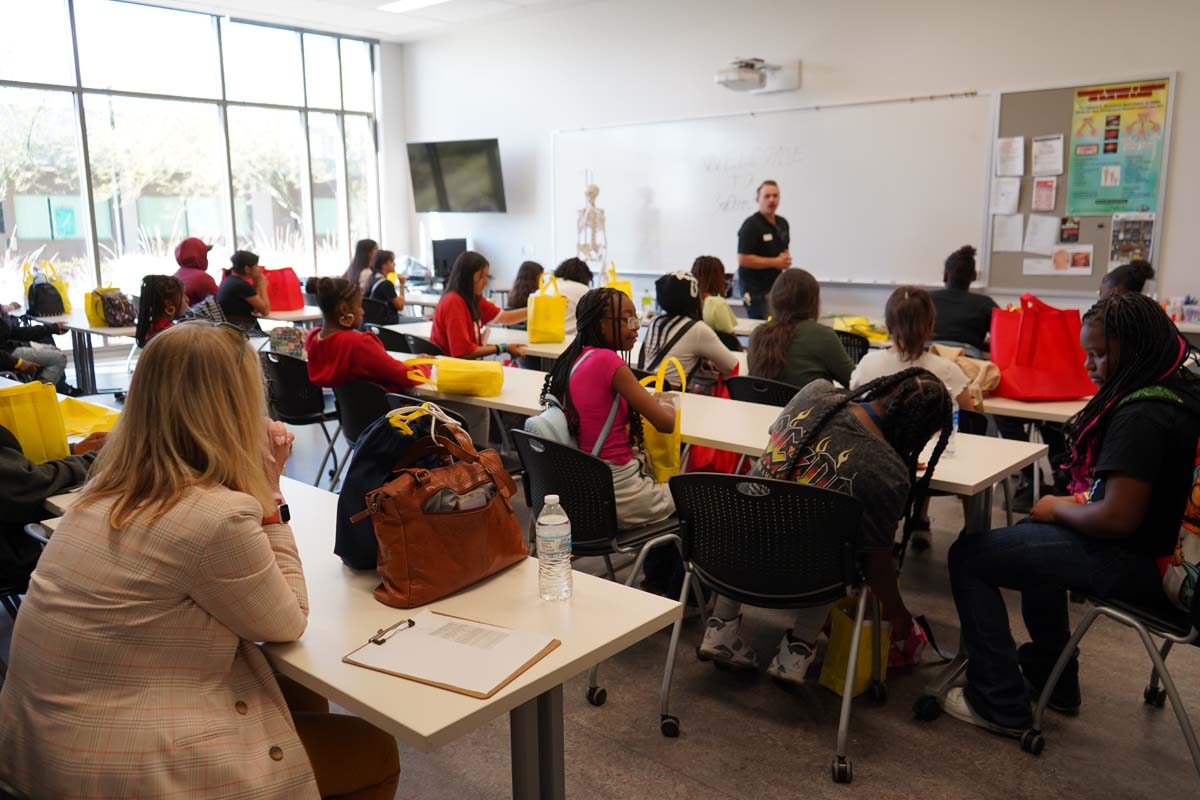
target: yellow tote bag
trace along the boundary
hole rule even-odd
[[[64,458],[70,454],[64,422],[57,395],[53,386],[37,381],[0,389],[0,425],[8,429],[16,438],[25,456],[33,462],[38,463]]]
[[[819,684],[844,697],[845,679],[857,605],[857,597],[848,597],[840,600],[830,608],[831,627],[829,644],[819,677]],[[852,688],[852,696],[857,696],[866,690],[871,681],[872,661],[874,642],[872,615],[869,608],[861,634],[857,661]],[[873,655],[879,659],[881,681],[886,679],[890,639],[890,624],[884,620],[881,635],[881,652]],[[873,602],[873,598],[868,598],[868,603]]]
[[[675,423],[673,432],[669,434],[660,433],[651,425],[643,426],[645,448],[650,458],[655,481],[659,483],[666,483],[672,477],[680,473],[681,465],[681,409],[677,404],[675,412]],[[686,391],[686,378],[680,362],[675,357],[667,357],[661,362],[656,375],[647,377],[641,380],[642,385],[660,392],[664,391],[666,383],[666,373],[669,366],[673,366],[680,377],[680,393]]]
[[[107,327],[108,323],[104,312],[103,303],[103,296],[121,291],[114,287],[98,287],[85,296],[85,311],[89,324],[98,327]]]
[[[63,397],[59,404],[63,419],[66,435],[71,436],[87,436],[93,433],[110,431],[118,418],[120,413],[113,409],[69,397]]]
[[[473,360],[442,357],[440,358],[418,358],[406,360],[404,364],[410,368],[408,377],[418,383],[434,385],[439,393],[484,397],[498,396],[502,390],[504,377],[502,365],[497,361]],[[416,368],[423,365],[432,365],[435,369],[433,378],[428,377],[425,372]]]
[[[632,285],[630,281],[626,279],[619,279],[615,267],[615,262],[610,262],[609,268],[605,273],[606,279],[605,288],[610,288],[615,289],[624,293],[632,300],[634,299]]]
[[[531,294],[527,301],[527,329],[530,343],[562,343],[565,338],[565,319],[568,303],[566,297],[560,294],[556,277],[552,276],[540,288],[536,294]],[[548,294],[550,288],[554,289],[554,295]]]
[[[62,300],[65,313],[71,313],[71,305],[68,292],[68,283],[59,277],[56,267],[50,262],[43,259],[38,270],[58,292]],[[25,261],[23,268],[24,296],[28,298],[29,290],[35,277],[34,270],[29,263]]]
[[[854,316],[840,315],[833,317],[833,329],[848,332],[864,336],[871,341],[886,341],[889,333],[874,326],[868,318],[861,316]]]

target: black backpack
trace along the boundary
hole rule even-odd
[[[34,282],[30,287],[28,292],[27,303],[28,314],[36,317],[64,315],[65,311],[64,301],[59,292],[50,282]]]

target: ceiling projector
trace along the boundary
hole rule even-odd
[[[789,61],[782,64],[771,64],[760,58],[746,58],[733,60],[729,65],[717,71],[714,77],[715,83],[733,91],[756,93],[764,93],[794,90],[800,88],[799,61]]]

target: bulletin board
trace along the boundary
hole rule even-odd
[[[1050,256],[1043,253],[998,250],[993,216],[990,212],[985,238],[985,264],[988,288],[1038,292],[1094,295],[1103,277],[1117,263],[1110,259],[1114,221],[1113,211],[1128,214],[1118,226],[1125,236],[1140,236],[1145,230],[1138,214],[1153,213],[1152,232],[1146,239],[1150,245],[1150,259],[1159,270],[1158,257],[1162,237],[1175,77],[1173,72],[1121,82],[1109,81],[1065,87],[1000,94],[989,182],[989,204],[997,181],[1004,180],[997,173],[1004,156],[1000,141],[1014,137],[1024,137],[1023,165],[1017,210],[1023,221],[1022,230],[1028,232],[1030,215],[1052,216],[1061,223],[1054,241],[1057,250],[1061,244],[1062,220],[1069,216],[1078,219],[1078,239],[1072,245],[1091,246],[1091,274],[1046,275],[1025,273],[1026,259],[1048,261]],[[1166,99],[1165,118],[1149,124],[1132,111],[1118,114],[1088,113],[1087,101],[1098,96],[1084,91],[1102,87],[1117,87],[1124,84],[1133,87],[1135,97],[1141,87]],[[1035,137],[1062,136],[1062,172],[1057,177],[1053,209],[1034,211],[1035,182],[1044,176],[1034,176],[1033,155]],[[1124,177],[1125,186],[1099,188],[1099,166],[1149,145],[1157,148],[1155,159],[1142,159],[1143,163],[1152,164],[1156,172],[1128,167],[1105,175],[1105,184]],[[1138,195],[1138,188],[1155,186],[1156,196]],[[1069,214],[1069,199],[1077,186],[1072,206],[1087,213]],[[1093,139],[1100,153],[1090,162]],[[1127,254],[1133,242],[1121,240]]]

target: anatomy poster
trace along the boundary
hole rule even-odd
[[[1156,213],[1161,166],[1166,128],[1168,85],[1166,80],[1089,87],[1077,90],[1074,97],[1067,189],[1067,214],[1072,215],[1107,215],[1132,212]]]

